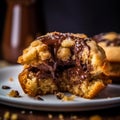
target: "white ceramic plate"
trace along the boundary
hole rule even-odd
[[[120,105],[120,85],[114,85],[112,84],[107,86],[107,88],[102,91],[97,97],[91,100],[78,97],[75,97],[74,101],[63,101],[56,98],[55,95],[50,95],[40,96],[43,98],[43,102],[42,100],[37,100],[33,98],[28,97],[22,90],[18,81],[18,74],[22,71],[22,67],[18,65],[14,66],[13,66],[2,68],[0,70],[0,103],[3,104],[7,105],[21,108],[34,110],[53,111],[76,111],[93,110],[107,108],[118,106]],[[17,98],[9,97],[8,94],[11,90],[18,90],[20,94],[22,97]],[[5,85],[6,85],[12,88],[10,89],[2,89],[2,85],[3,87]],[[11,77],[13,80],[12,82],[10,79]]]

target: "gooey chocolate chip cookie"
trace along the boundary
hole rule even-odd
[[[53,94],[57,92],[69,92],[75,95],[80,96],[86,98],[93,98],[111,82],[106,75],[107,74],[106,67],[109,67],[109,65],[106,58],[104,50],[93,40],[89,38],[84,34],[64,33],[56,32],[52,32],[39,37],[34,41],[30,44],[31,45],[24,50],[23,49],[23,53],[18,59],[18,63],[22,64],[24,67],[23,71],[19,74],[19,81],[25,93],[31,96],[50,94]]]

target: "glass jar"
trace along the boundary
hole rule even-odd
[[[43,34],[39,29],[40,26],[38,26],[37,21],[37,16],[38,16],[35,8],[35,0],[7,0],[7,5],[8,5],[7,9],[6,18],[3,35],[3,45],[2,43],[3,58],[7,61],[11,63],[17,63],[18,55],[19,57],[22,53],[22,50],[30,44],[35,38],[36,34]]]

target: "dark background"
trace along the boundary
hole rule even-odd
[[[47,32],[55,31],[66,32],[84,33],[88,35],[89,36],[93,36],[94,34],[98,34],[102,32],[107,32],[111,31],[120,32],[120,17],[119,19],[120,13],[120,5],[118,2],[118,0],[37,0],[36,5],[37,10],[38,8],[38,15],[41,19],[43,21],[41,21],[44,27],[44,34]],[[2,37],[4,25],[5,17],[7,9],[7,6],[5,0],[0,0],[0,42],[2,42]]]
[[[119,19],[120,13],[120,5],[117,0],[56,0],[51,0],[51,2],[48,0],[44,0],[44,9],[46,24],[46,30],[49,31],[53,31],[55,30],[65,32],[76,32],[85,33],[91,36],[92,35],[97,34],[101,32],[105,32],[112,31],[120,32],[120,17]]]

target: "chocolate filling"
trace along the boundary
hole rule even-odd
[[[43,63],[37,66],[31,66],[29,67],[29,71],[31,71],[36,74],[35,75],[36,77],[42,79],[49,78],[49,77],[54,79],[55,81],[60,76],[62,72],[67,70],[67,75],[69,80],[71,77],[78,76],[76,82],[81,82],[82,80],[89,79],[87,80],[91,79],[90,76],[90,70],[92,70],[92,67],[90,62],[89,59],[85,62],[87,63],[83,63],[82,58],[82,54],[85,48],[86,49],[89,51],[88,58],[89,58],[90,51],[90,47],[85,43],[91,39],[85,38],[81,38],[74,36],[70,33],[57,33],[53,35],[47,35],[36,38],[41,41],[45,44],[47,44],[48,47],[52,55],[51,59],[49,60],[47,60]],[[75,55],[75,60],[74,60],[71,58],[66,61],[63,61],[57,58],[57,52],[60,46],[61,46],[61,42],[68,38],[68,39],[70,38],[75,41],[75,45],[70,48],[72,54]]]

